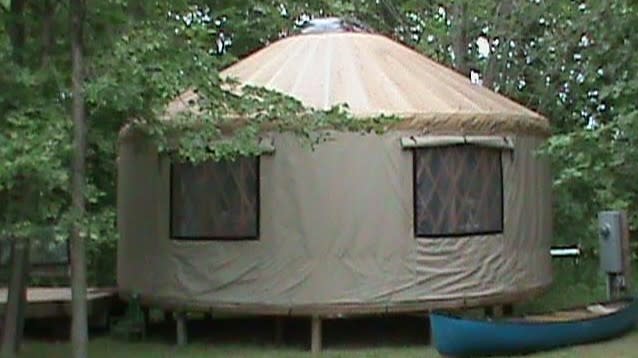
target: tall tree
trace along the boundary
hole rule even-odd
[[[128,12],[130,17],[135,20],[139,20],[143,18],[145,16],[146,12],[145,6],[147,2],[148,1],[142,0],[130,0],[128,1],[127,10]]]
[[[22,63],[24,47],[26,38],[25,19],[24,11],[25,13],[26,0],[12,0],[10,4],[10,13],[7,19],[7,27],[9,31],[9,37],[12,45],[14,60],[18,63]]]
[[[468,49],[468,45],[470,41],[468,35],[468,19],[470,15],[467,10],[467,4],[465,0],[457,0],[452,5],[450,10],[452,19],[454,23],[452,44],[455,58],[454,61],[454,66],[456,70],[465,76],[469,76]]]
[[[84,0],[70,0],[70,21],[72,64],[72,97],[73,146],[71,182],[72,209],[74,216],[71,232],[71,262],[72,284],[72,322],[71,333],[74,358],[83,358],[88,356],[87,348],[88,344],[87,304],[86,293],[87,289],[86,270],[86,251],[82,227],[85,219],[85,172],[87,126],[85,112],[84,89],[83,50],[83,32],[85,7]]]
[[[506,39],[506,34],[509,33],[514,25],[511,20],[514,0],[505,0],[498,2],[496,8],[494,21],[492,25],[494,27],[495,35],[501,43],[507,43]],[[489,57],[488,62],[486,66],[483,83],[485,87],[492,88],[494,84],[498,72],[496,67],[498,63],[496,54],[492,53]]]
[[[50,52],[53,46],[54,36],[54,23],[56,7],[56,3],[53,2],[53,0],[43,0],[42,7],[42,12],[41,19],[42,17],[41,54],[41,64],[44,68],[49,64]]]

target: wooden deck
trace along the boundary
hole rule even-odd
[[[43,318],[70,317],[71,313],[71,287],[29,287],[27,290],[27,305],[25,314],[26,318]],[[89,315],[102,320],[104,315],[108,315],[109,308],[116,298],[117,292],[116,288],[87,288],[88,311]],[[6,286],[0,289],[0,314],[4,315],[5,308],[7,303],[7,296],[8,290]]]

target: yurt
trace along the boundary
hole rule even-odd
[[[406,46],[380,34],[339,26],[323,26],[278,40],[226,68],[221,75],[246,84],[263,87],[292,96],[311,108],[324,109],[345,103],[355,120],[389,114],[402,119],[382,134],[336,131],[330,140],[311,149],[289,133],[269,133],[269,151],[257,157],[193,165],[171,161],[142,136],[122,133],[118,157],[118,231],[117,284],[123,295],[137,293],[144,304],[167,309],[248,314],[336,317],[344,315],[424,311],[440,308],[461,308],[515,303],[544,291],[552,281],[550,246],[552,231],[550,168],[547,161],[536,152],[550,134],[547,118],[478,84]],[[191,91],[169,105],[172,111],[188,108]]]

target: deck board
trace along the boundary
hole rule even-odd
[[[70,287],[29,287],[27,290],[27,295],[26,318],[33,318],[70,317],[71,311],[71,302],[72,296]],[[87,288],[87,303],[90,316],[100,316],[107,312],[117,294],[117,288],[105,287],[107,288]],[[0,314],[3,314],[7,303],[8,287],[0,287]]]
[[[71,302],[71,287],[29,287],[27,290],[27,303],[38,303],[53,302],[57,303],[64,302]],[[87,288],[87,298],[89,301],[112,296],[116,294],[116,289],[112,288]],[[8,290],[5,286],[0,289],[0,305],[3,305],[7,303],[7,298]]]

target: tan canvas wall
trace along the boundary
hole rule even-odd
[[[169,239],[169,162],[159,158],[153,148],[139,140],[125,139],[120,148],[118,220],[121,237],[118,249],[118,284],[124,292],[136,291],[155,303],[182,303],[202,307],[238,307],[265,306],[282,310],[335,305],[375,305],[379,307],[422,302],[462,302],[471,298],[492,297],[498,300],[544,288],[552,281],[549,250],[551,234],[551,178],[547,163],[534,158],[532,152],[542,141],[537,137],[513,137],[514,150],[504,150],[502,155],[504,194],[504,234],[433,239],[415,238],[413,232],[412,152],[401,147],[401,137],[411,133],[391,133],[383,136],[338,134],[333,142],[322,144],[313,152],[300,146],[294,138],[282,135],[275,136],[275,153],[261,158],[261,234],[258,241],[177,241]]]

